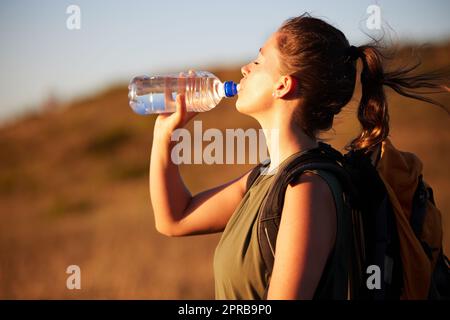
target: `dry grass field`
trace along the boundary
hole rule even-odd
[[[212,256],[221,234],[180,238],[168,238],[156,233],[149,196],[148,169],[155,116],[142,117],[134,114],[128,106],[126,84],[84,99],[49,110],[31,113],[0,128],[0,299],[214,299]],[[398,148],[416,153],[423,161],[425,179],[433,186],[437,203],[443,214],[446,254],[450,254],[450,117],[438,107],[400,97],[388,89],[391,118],[391,139]],[[181,165],[181,171],[185,182],[193,193],[224,183],[249,169],[252,165]],[[238,113],[234,106],[235,100],[229,99],[211,111],[199,115],[196,120],[203,120],[203,130],[210,128],[258,128],[256,121]],[[353,100],[336,119],[335,129],[324,136],[339,150],[359,131],[354,113],[359,94],[358,89]],[[448,66],[450,62],[450,43],[418,48],[425,69]],[[70,290],[66,288],[66,267],[73,264],[80,265],[82,290]],[[221,78],[239,81],[240,73],[237,67],[229,70],[211,70]],[[408,49],[403,49],[395,64],[408,63]],[[450,101],[448,93],[432,96],[449,107]],[[192,130],[192,123],[187,126]]]

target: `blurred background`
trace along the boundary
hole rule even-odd
[[[344,32],[352,44],[359,45],[369,41],[369,36],[383,37],[397,54],[390,67],[402,66],[422,60],[420,71],[450,66],[450,1],[440,1],[261,1],[180,1],[23,1],[1,0],[0,5],[0,224],[0,299],[214,299],[212,258],[221,234],[180,238],[168,238],[156,233],[149,195],[148,170],[155,116],[140,116],[132,113],[127,100],[127,84],[133,76],[141,73],[158,74],[194,69],[211,71],[224,80],[241,80],[240,67],[256,57],[260,47],[285,19],[308,12],[329,22]],[[391,119],[391,139],[398,148],[415,153],[424,161],[424,178],[434,187],[436,202],[443,215],[445,252],[449,256],[450,234],[450,135],[448,115],[441,108],[401,97],[388,90]],[[251,168],[252,164],[239,165],[181,165],[183,179],[193,194],[233,179]],[[210,128],[260,128],[254,120],[238,113],[234,107],[235,99],[228,99],[211,111],[199,115],[195,120],[202,120],[203,130]],[[334,129],[322,137],[340,151],[359,130],[354,112],[360,95],[358,86],[353,99],[336,118]],[[81,290],[68,290],[66,269],[70,264],[81,267]],[[366,23],[372,17],[367,8],[374,5],[380,7],[381,29],[374,29]],[[449,94],[437,94],[430,96],[448,107],[450,101]]]

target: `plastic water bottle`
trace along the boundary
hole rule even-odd
[[[134,77],[130,82],[128,95],[130,107],[138,114],[143,115],[157,113],[175,112],[176,108],[175,102],[177,94],[184,94],[186,103],[187,110],[197,112],[208,111],[215,107],[225,97],[232,97],[236,95],[240,86],[232,81],[227,81],[223,83],[212,73],[205,71],[198,71],[191,74],[186,73],[157,76],[151,76],[143,75]]]

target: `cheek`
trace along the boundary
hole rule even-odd
[[[236,107],[238,111],[245,113],[251,113],[259,111],[267,108],[270,104],[271,100],[271,95],[267,92],[263,92],[262,90],[258,90],[255,92],[247,91],[239,94],[236,103]]]
[[[248,81],[244,89],[238,94],[238,98],[236,103],[236,107],[239,112],[246,113],[253,113],[264,110],[271,106],[273,100],[272,95],[272,91],[270,83],[264,82],[252,82]]]

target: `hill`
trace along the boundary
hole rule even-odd
[[[214,297],[214,285],[212,269],[212,257],[220,234],[172,239],[158,234],[155,230],[148,188],[148,167],[155,116],[144,117],[134,114],[128,106],[126,84],[70,104],[33,113],[0,128],[0,299],[67,299],[71,298],[100,299],[209,299]],[[416,153],[424,161],[425,179],[434,187],[436,201],[443,214],[446,252],[448,256],[450,245],[450,142],[449,117],[444,111],[431,105],[400,97],[388,90],[391,116],[391,139],[398,148]],[[181,173],[191,192],[195,193],[227,181],[248,170],[253,165],[181,165]],[[260,128],[254,120],[240,114],[234,108],[234,99],[224,101],[212,111],[201,114],[195,120],[203,120],[203,130],[210,128]],[[341,149],[358,131],[355,110],[359,94],[358,87],[354,99],[336,119],[335,129],[324,136],[336,148]],[[418,48],[425,69],[449,66],[450,43]],[[80,265],[82,277],[82,290],[66,290],[66,267],[73,264]],[[240,72],[237,68],[228,70],[211,70],[222,79],[241,80]],[[399,65],[409,61],[410,47],[401,50],[395,64]],[[448,107],[450,99],[448,94],[432,96]],[[192,123],[187,127],[192,131]]]

